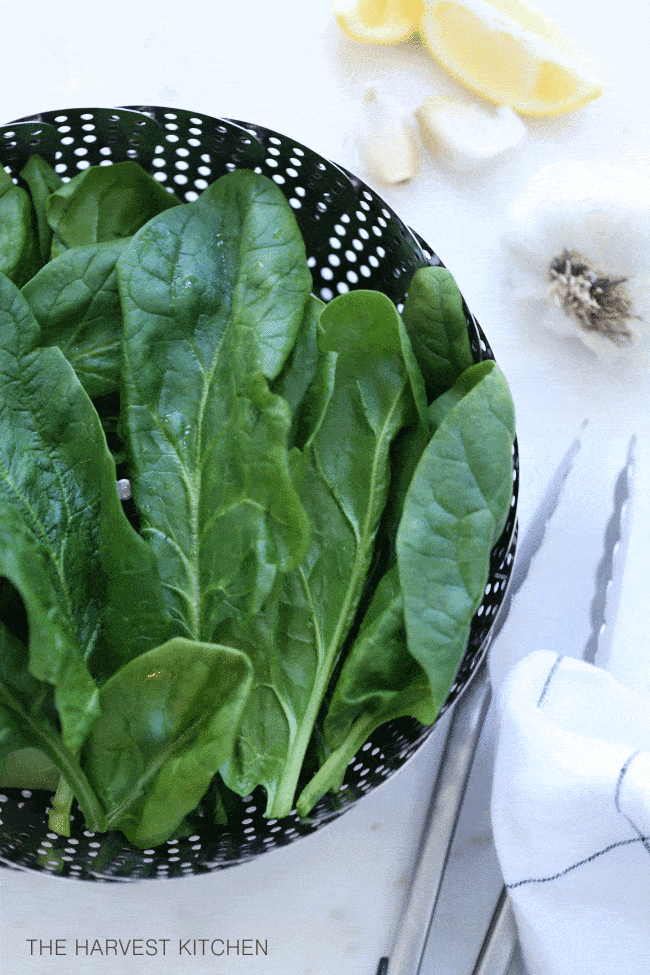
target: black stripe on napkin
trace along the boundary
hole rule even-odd
[[[615,793],[615,805],[617,810],[628,822],[637,834],[639,841],[643,842],[644,847],[650,856],[650,845],[648,841],[648,837],[645,837],[634,821],[625,813],[620,809],[620,795],[624,778],[632,762],[641,753],[635,750],[628,758],[621,769],[618,778]]]
[[[521,886],[529,884],[539,884],[553,881],[594,860],[616,848],[638,843],[643,843],[644,847],[650,840],[649,836],[640,835],[640,836],[616,842],[580,861],[551,876],[539,878],[530,878],[506,884],[507,890],[512,890]]]

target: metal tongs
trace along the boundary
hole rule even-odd
[[[408,899],[390,955],[380,959],[376,975],[425,975],[422,965],[475,755],[491,699],[486,654],[470,685],[454,707],[415,862]],[[602,556],[596,571],[595,589],[591,605],[591,636],[584,649],[583,659],[593,663],[597,653],[605,660],[608,649],[604,644],[612,639],[613,622],[619,598],[629,529],[630,496],[635,440],[633,436],[628,445],[626,460],[616,479],[612,512],[605,531]],[[526,534],[519,542],[509,588],[494,625],[491,641],[496,639],[507,617],[512,603],[528,575],[532,563],[543,542],[549,522],[558,506],[563,488],[582,445],[581,433],[569,447],[552,476]],[[504,975],[511,963],[517,942],[517,929],[507,889],[503,886],[470,975]]]

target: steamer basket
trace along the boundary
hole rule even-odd
[[[305,240],[316,294],[325,301],[344,291],[363,287],[384,291],[400,309],[412,275],[420,266],[442,264],[431,248],[397,216],[375,192],[355,176],[292,139],[254,124],[162,107],[132,106],[125,108],[94,108],[53,111],[15,121],[0,128],[0,160],[15,179],[27,158],[36,152],[51,162],[65,181],[88,166],[135,159],[183,201],[194,200],[200,191],[226,171],[247,167],[274,179],[289,199]],[[74,806],[71,837],[63,838],[48,831],[47,820],[50,793],[6,788],[0,795],[0,864],[15,869],[38,871],[69,878],[98,881],[130,881],[200,874],[244,863],[272,849],[287,845],[331,822],[400,769],[437,726],[425,727],[410,719],[400,719],[378,729],[350,764],[341,793],[321,799],[306,822],[293,813],[282,821],[268,820],[263,815],[265,800],[261,789],[242,800],[235,796],[228,827],[218,827],[197,815],[193,834],[144,852],[130,845],[119,833],[95,835],[85,829],[81,812]],[[482,603],[474,617],[468,646],[441,714],[449,709],[469,683],[488,646],[494,618],[503,599],[515,556],[518,461],[515,443],[513,496],[508,521],[491,557],[489,580]],[[467,327],[475,360],[494,358],[486,338],[471,312],[466,309]]]

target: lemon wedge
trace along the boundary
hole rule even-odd
[[[582,51],[568,41],[557,26],[540,12],[521,0],[427,0],[418,28],[422,41],[442,66],[463,85],[491,102],[509,107],[521,114],[529,116],[551,116],[574,110],[600,95],[602,88]]]
[[[374,43],[386,44],[397,43],[407,40],[414,34],[423,11],[424,0],[333,0],[333,13],[343,31],[352,39]]]

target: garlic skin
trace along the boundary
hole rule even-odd
[[[425,98],[415,111],[423,142],[430,152],[448,167],[465,172],[471,171],[492,161],[521,142],[528,130],[519,117],[508,106],[500,106],[493,113],[456,98],[432,95]]]
[[[384,183],[394,185],[406,182],[414,178],[419,170],[419,149],[414,126],[395,101],[382,94],[376,86],[371,86],[364,92],[364,117],[359,129],[358,140],[360,151],[365,165],[372,176]]]
[[[548,166],[534,175],[508,209],[503,239],[512,294],[530,325],[544,327],[561,336],[580,339],[598,358],[644,367],[650,366],[650,179],[637,173],[606,164],[569,161]]]

